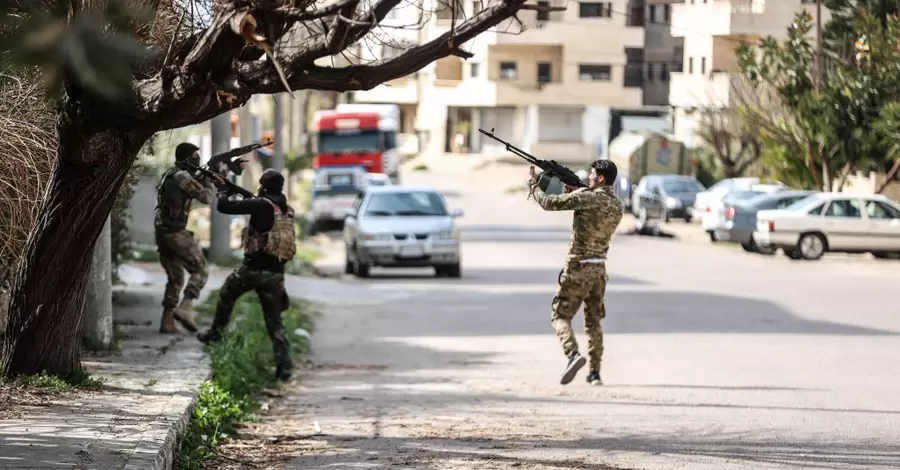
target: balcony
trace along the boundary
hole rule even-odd
[[[790,22],[795,14],[805,9],[815,17],[815,4],[800,4],[801,0],[711,0],[707,3],[685,3],[672,5],[672,35],[676,37],[699,36],[707,35],[716,36],[742,35],[783,37]],[[827,9],[823,9],[823,22],[827,21],[828,17]]]
[[[727,106],[730,101],[733,83],[737,80],[733,75],[725,73],[715,73],[707,74],[671,73],[669,101],[672,106],[683,108],[698,108]]]

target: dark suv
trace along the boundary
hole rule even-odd
[[[640,220],[660,219],[667,222],[672,218],[680,218],[690,223],[692,217],[691,209],[698,193],[706,189],[695,177],[683,175],[647,175],[641,179],[632,196],[632,212]]]

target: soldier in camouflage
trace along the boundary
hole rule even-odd
[[[294,228],[294,213],[283,193],[284,177],[274,170],[266,170],[260,178],[257,197],[240,200],[230,200],[228,194],[220,190],[217,201],[217,209],[224,214],[249,214],[250,218],[242,233],[242,245],[244,260],[241,266],[229,275],[221,289],[212,326],[208,330],[196,335],[198,339],[207,344],[221,339],[222,333],[229,321],[236,302],[245,293],[255,289],[260,301],[268,333],[272,342],[276,363],[276,379],[287,380],[291,377],[292,367],[290,348],[280,314],[288,308],[290,301],[284,288],[284,265],[295,257],[296,249],[296,238]]]
[[[606,266],[606,261],[610,240],[623,215],[622,202],[614,195],[612,186],[617,178],[617,167],[609,159],[592,162],[588,188],[566,188],[566,193],[559,195],[549,195],[540,190],[534,166],[530,168],[531,185],[535,200],[545,210],[574,210],[573,226],[566,263],[559,277],[559,285],[552,301],[552,325],[569,360],[560,384],[568,384],[573,380],[578,371],[587,361],[580,354],[571,323],[580,306],[584,303],[584,322],[588,343],[589,371],[587,381],[594,385],[601,385],[600,368],[603,351],[603,334],[601,321],[605,316],[604,296],[608,278]]]
[[[209,205],[213,196],[213,187],[206,178],[195,179],[184,164],[186,162],[199,167],[200,162],[199,147],[189,143],[181,143],[176,148],[176,164],[164,172],[157,186],[157,202],[155,214],[155,235],[160,263],[166,272],[167,280],[163,302],[164,309],[159,332],[169,334],[178,332],[175,319],[191,332],[197,332],[193,303],[208,280],[208,272],[205,258],[199,245],[191,232],[186,229],[193,199]],[[190,277],[185,288],[185,270],[189,273]],[[182,287],[184,287],[183,298],[179,304]]]

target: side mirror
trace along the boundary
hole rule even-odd
[[[455,209],[450,211],[450,216],[454,218],[462,217],[464,215],[464,211],[461,209]]]

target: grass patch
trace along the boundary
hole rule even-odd
[[[199,470],[203,462],[215,456],[217,446],[234,432],[237,424],[255,419],[259,406],[256,395],[265,388],[276,386],[274,375],[274,358],[270,341],[266,330],[261,307],[256,294],[246,294],[237,302],[232,321],[222,340],[207,347],[211,362],[212,378],[202,385],[187,429],[181,441],[179,451],[175,458],[175,468],[183,470]],[[295,333],[299,329],[312,331],[311,306],[303,302],[292,301],[290,308],[282,313],[286,333],[296,362],[298,358],[308,354],[310,346],[307,335]],[[207,301],[197,307],[199,314],[210,315],[214,310],[220,292],[214,291]]]
[[[314,274],[313,263],[321,256],[321,252],[315,247],[303,244],[297,244],[297,251],[293,260],[285,265],[285,272],[292,275],[307,276]]]
[[[23,375],[19,376],[14,380],[14,384],[25,387],[51,393],[65,393],[73,391],[77,389],[96,390],[103,388],[103,379],[94,378],[87,371],[82,371],[70,377],[61,377],[47,374],[46,372],[34,375]]]
[[[427,171],[429,168],[427,164],[423,163],[419,163],[412,167],[412,171]]]

